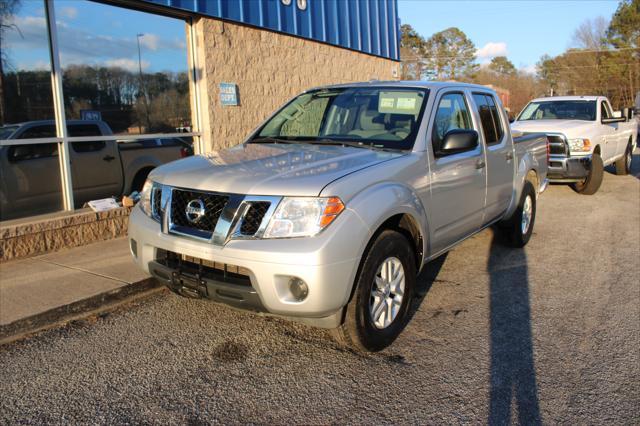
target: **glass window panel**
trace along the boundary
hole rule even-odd
[[[63,70],[63,88],[67,120],[89,120],[106,122],[114,134],[173,133],[178,129],[191,131],[191,119],[186,41],[186,23],[181,20],[89,1],[65,0],[55,0],[55,5],[61,66]]]
[[[63,209],[60,172],[57,143],[35,143],[37,144],[14,145],[0,147],[0,168],[2,172],[2,179],[0,183],[0,221],[9,220],[58,211]]]
[[[54,113],[51,84],[51,68],[49,50],[49,45],[44,2],[39,0],[2,0],[2,9],[0,16],[0,129],[6,129],[12,124],[40,120],[50,120],[53,125]],[[12,134],[3,130],[1,139],[14,138]]]

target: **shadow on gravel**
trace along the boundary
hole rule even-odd
[[[416,288],[413,301],[409,313],[409,318],[407,323],[409,323],[419,308],[434,283],[441,281],[437,277],[441,270],[449,253],[444,254],[425,265],[422,271],[418,276],[416,282]]]
[[[491,361],[490,402],[488,424],[511,424],[512,408],[516,411],[519,424],[541,424],[534,363],[531,325],[527,259],[524,249],[507,248],[502,244],[499,232],[494,232],[487,268],[490,275],[490,343]]]

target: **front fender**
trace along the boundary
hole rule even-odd
[[[429,252],[428,223],[424,207],[413,189],[404,184],[392,182],[381,182],[364,189],[347,202],[347,207],[360,217],[370,230],[369,237],[363,243],[360,253],[363,253],[370,239],[386,220],[396,215],[403,214],[409,215],[421,234],[423,260]]]

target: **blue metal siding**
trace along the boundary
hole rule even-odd
[[[296,0],[291,0],[291,5],[286,5],[280,0],[139,0],[169,7],[194,12],[199,14],[238,22],[328,43],[399,61],[399,27],[397,11],[397,0],[307,0],[306,10],[299,10]]]

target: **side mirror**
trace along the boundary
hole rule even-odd
[[[616,123],[623,122],[627,121],[625,117],[613,117],[611,118],[605,118],[601,119],[601,123],[604,124],[611,124]]]
[[[623,116],[621,111],[614,111],[613,113],[613,117],[616,118],[624,117]]]
[[[509,123],[511,123],[515,122],[515,118],[513,117],[509,117]]]
[[[438,156],[442,156],[454,154],[472,150],[478,146],[478,134],[475,130],[455,129],[446,133],[443,140],[440,148],[437,153]]]

